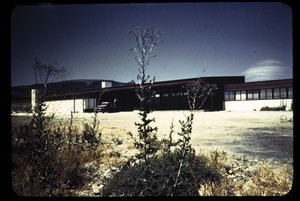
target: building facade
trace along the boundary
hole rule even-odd
[[[240,83],[230,84],[224,86],[224,109],[227,111],[260,111],[263,107],[278,108],[285,108],[285,110],[292,110],[293,98],[293,79],[284,79],[282,80],[277,80],[254,82]]]
[[[86,112],[93,112],[94,108],[102,102],[112,102],[117,99],[117,107],[118,111],[131,111],[139,108],[139,101],[136,92],[137,85],[130,84],[114,86],[106,81],[106,83],[102,83],[100,87],[94,89],[74,91],[49,97],[46,103],[47,107],[47,112],[68,114],[71,112],[79,113]],[[154,95],[151,107],[154,110],[185,110],[189,109],[187,98],[187,91],[185,86],[189,83],[197,80],[199,78],[192,78],[188,79],[174,80],[168,81],[156,82],[151,85],[151,90],[153,90]],[[201,79],[210,84],[215,84],[217,88],[213,95],[209,95],[200,109],[207,111],[216,111],[223,110],[224,94],[224,85],[235,83],[241,83],[245,81],[244,76],[222,76],[218,77],[205,77]]]

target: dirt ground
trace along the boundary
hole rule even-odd
[[[191,142],[197,153],[211,150],[226,151],[228,154],[250,156],[278,161],[287,160],[292,161],[293,157],[293,122],[281,122],[281,116],[284,115],[288,120],[293,118],[293,112],[289,111],[264,111],[242,112],[227,112],[223,111],[217,112],[202,112],[200,111],[195,113]],[[129,150],[124,147],[133,142],[127,132],[137,134],[137,128],[134,123],[139,121],[138,111],[130,112],[98,113],[97,118],[100,122],[99,127],[102,134],[102,139],[109,141],[114,139],[118,139],[122,141],[122,145],[118,147],[119,151]],[[155,118],[155,122],[151,125],[158,127],[158,137],[167,137],[170,131],[170,126],[173,121],[174,127],[174,138],[179,135],[175,133],[180,130],[179,120],[185,120],[185,115],[189,115],[189,111],[153,111],[149,116]],[[94,113],[85,113],[83,114],[74,114],[73,122],[78,128],[85,123],[92,123]],[[52,123],[57,123],[61,122],[65,123],[70,120],[70,115],[62,115],[56,114],[55,119]]]

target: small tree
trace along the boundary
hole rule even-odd
[[[37,88],[38,86],[37,93],[37,104],[33,112],[34,112],[29,126],[31,128],[34,139],[39,141],[42,150],[47,150],[46,146],[48,145],[47,137],[47,133],[50,132],[46,130],[46,126],[50,121],[53,118],[54,114],[52,114],[49,119],[45,116],[45,112],[47,108],[45,102],[49,95],[48,83],[61,79],[67,75],[67,71],[65,67],[60,67],[56,64],[51,63],[47,64],[42,63],[39,59],[35,58],[32,64],[32,67],[34,71],[35,81]]]
[[[179,122],[181,126],[181,130],[182,131],[177,134],[183,138],[178,140],[180,155],[179,166],[176,178],[174,185],[174,188],[176,188],[178,184],[182,169],[183,166],[186,161],[186,156],[189,155],[194,155],[195,151],[192,147],[190,143],[193,125],[194,115],[194,111],[201,108],[208,96],[213,95],[214,90],[218,89],[217,88],[215,84],[211,84],[206,82],[204,78],[200,77],[197,78],[197,79],[186,84],[185,89],[186,89],[188,94],[187,97],[190,113],[186,118],[186,120],[180,120]]]
[[[38,98],[36,107],[34,112],[38,113],[45,110],[45,105],[44,103],[50,94],[51,93],[51,89],[49,89],[48,84],[52,82],[61,80],[67,76],[68,74],[67,68],[58,65],[56,62],[47,64],[41,62],[39,59],[35,58],[33,61],[32,66],[33,71],[34,69],[35,84],[38,89],[37,90],[37,96]]]
[[[188,83],[185,87],[185,90],[186,88],[188,94],[187,99],[190,111],[192,112],[195,110],[201,109],[202,106],[206,100],[209,96],[213,95],[214,90],[218,89],[217,88],[215,84],[213,84],[207,83],[203,77],[198,77],[197,79]]]
[[[138,85],[136,89],[136,93],[138,97],[140,104],[140,110],[139,114],[142,122],[134,124],[138,127],[139,139],[135,141],[135,145],[142,150],[142,158],[144,159],[146,166],[146,170],[149,163],[149,155],[157,151],[157,137],[155,131],[157,131],[157,128],[150,125],[150,123],[156,120],[148,118],[148,115],[151,111],[151,103],[154,93],[151,88],[152,85],[155,79],[150,80],[150,76],[146,74],[146,70],[149,65],[149,61],[157,55],[151,55],[153,47],[157,45],[161,41],[162,33],[154,27],[146,26],[140,26],[129,32],[129,34],[133,34],[137,44],[138,45],[130,50],[135,50],[135,59],[139,66],[138,71],[137,79]],[[135,84],[133,80],[134,85]]]

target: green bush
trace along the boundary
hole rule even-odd
[[[274,107],[264,106],[266,107],[263,107],[259,110],[262,111],[285,111],[286,110],[286,106],[282,106]]]
[[[161,157],[154,156],[150,159],[151,165],[149,171],[145,171],[145,165],[143,161],[133,167],[129,166],[126,166],[110,178],[105,181],[106,184],[103,190],[103,196],[193,196],[198,195],[199,185],[205,182],[219,182],[221,177],[217,170],[217,168],[208,164],[208,159],[203,156],[198,156],[190,153],[186,155],[186,159],[182,167],[179,182],[175,188],[174,186],[179,164],[178,162],[181,157],[181,152],[177,149],[170,153],[163,154]]]

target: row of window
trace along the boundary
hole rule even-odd
[[[157,97],[157,98],[161,96],[164,97],[180,96],[186,96],[189,94],[186,92],[178,92],[176,93],[168,93],[158,94],[160,93],[156,94],[155,93],[155,97]]]
[[[287,88],[276,88],[262,89],[248,90],[244,90],[226,91],[224,92],[225,100],[225,101],[240,100],[251,100],[270,99],[278,99],[293,98],[293,88],[291,87]]]

